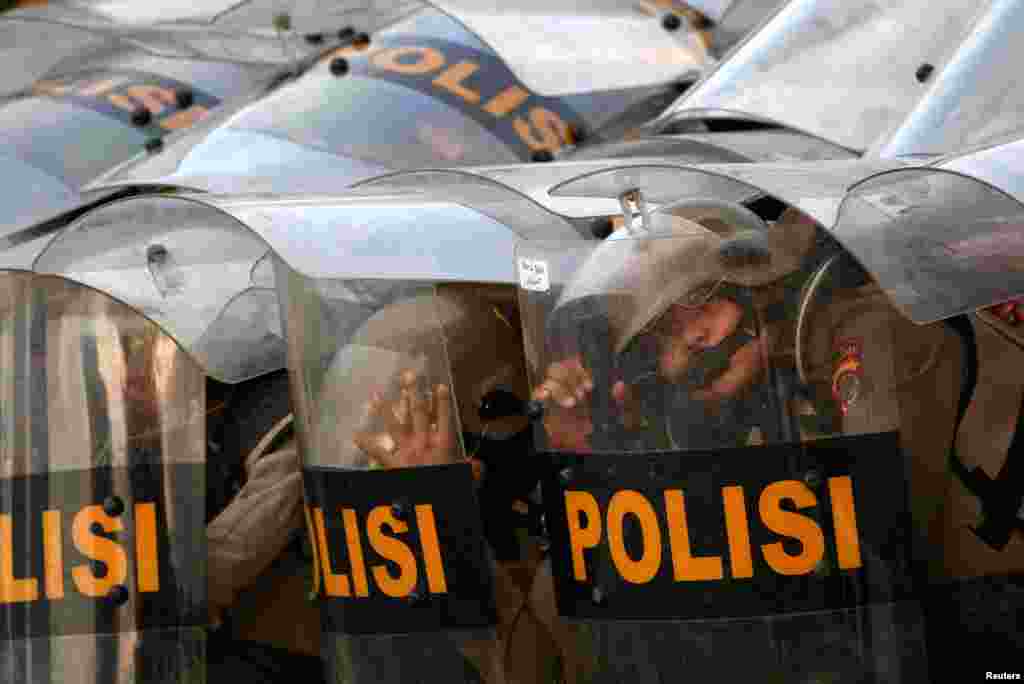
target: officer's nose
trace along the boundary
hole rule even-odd
[[[708,348],[711,344],[711,330],[706,316],[701,315],[688,322],[684,329],[683,335],[685,344],[692,350],[699,350]]]

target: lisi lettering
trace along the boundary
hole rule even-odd
[[[15,577],[15,557],[27,552],[16,544],[13,515],[0,513],[0,604],[26,603],[44,600],[55,601],[63,599],[70,590],[88,598],[104,598],[117,585],[129,585],[130,576],[134,576],[136,590],[141,593],[154,593],[160,591],[156,503],[138,501],[134,506],[134,515],[109,516],[100,505],[89,505],[70,515],[58,510],[43,510],[37,538],[42,554],[44,571],[41,577]],[[77,562],[65,556],[65,538],[70,538],[73,547],[84,560]]]
[[[723,580],[727,568],[722,555],[696,556],[692,553],[690,527],[686,512],[686,498],[683,489],[666,489],[655,502],[635,490],[616,491],[603,512],[596,498],[586,491],[564,491],[573,576],[578,581],[588,581],[584,550],[606,545],[616,571],[624,581],[634,584],[644,584],[653,580],[665,563],[670,563],[674,582]],[[810,574],[823,558],[825,551],[825,532],[814,519],[800,512],[819,507],[819,498],[803,483],[793,479],[768,483],[756,497],[756,511],[764,526],[779,537],[798,540],[800,549],[794,553],[787,551],[781,540],[754,547],[751,542],[747,494],[742,486],[727,486],[720,488],[727,545],[729,576],[734,579],[752,578],[754,573],[753,553],[760,553],[769,567],[778,575],[793,576]],[[827,485],[831,504],[829,513],[833,525],[838,564],[842,570],[862,567],[852,480],[850,476],[828,478]],[[636,559],[627,552],[624,536],[625,519],[635,518],[642,536],[642,552]],[[668,529],[667,539],[663,539],[662,528]]]
[[[424,503],[413,508],[419,544],[413,543],[409,523],[398,518],[390,505],[373,507],[362,521],[355,510],[342,507],[335,511],[325,511],[319,507],[307,507],[305,511],[307,525],[314,544],[314,591],[330,597],[369,597],[372,592],[395,598],[409,597],[416,589],[421,571],[425,577],[427,590],[433,594],[447,594],[448,586],[442,560],[433,506]],[[344,549],[332,548],[328,531],[328,515],[336,515],[343,528]],[[364,551],[367,547],[397,568],[395,573],[385,564],[367,564]]]

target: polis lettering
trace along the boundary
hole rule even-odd
[[[89,505],[69,516],[59,510],[42,511],[38,542],[41,546],[44,569],[42,577],[15,577],[14,562],[20,549],[15,545],[14,518],[9,514],[0,514],[0,604],[25,603],[44,599],[54,601],[63,599],[68,591],[73,590],[84,597],[99,598],[106,597],[115,585],[127,585],[133,573],[138,593],[152,593],[160,590],[156,504],[147,502],[135,503],[133,519],[127,520],[122,516],[113,517],[106,514],[101,505]],[[69,565],[69,559],[65,555],[65,536],[70,537],[74,549],[85,561]],[[130,563],[129,531],[134,553],[134,574]],[[70,570],[70,582],[66,582],[66,571]]]
[[[635,490],[622,490],[613,494],[603,514],[597,499],[587,491],[564,491],[573,576],[580,582],[588,580],[584,551],[606,543],[614,568],[625,582],[644,585],[654,579],[663,565],[665,555],[670,558],[674,581],[681,582],[723,580],[726,566],[721,555],[694,556],[691,545],[690,523],[687,518],[685,492],[678,489],[662,491],[661,501],[655,502]],[[756,548],[752,546],[745,490],[739,486],[721,487],[721,496],[727,545],[729,576],[733,579],[751,578],[754,574],[753,553],[759,552],[771,571],[784,576],[805,575],[813,571],[825,554],[825,534],[818,522],[802,512],[819,506],[818,497],[802,481],[786,480],[768,484],[758,495],[756,510],[762,524],[781,539]],[[862,567],[852,482],[850,475],[827,479],[838,564],[843,570]],[[632,518],[640,530],[640,550],[634,549],[635,557],[627,551],[624,531],[626,518]],[[799,551],[787,550],[782,538],[799,541]],[[662,534],[663,526],[668,532],[666,541]]]
[[[497,123],[507,121],[518,140],[531,151],[548,150],[553,152],[574,141],[571,129],[559,114],[538,103],[538,98],[520,85],[511,82],[501,87],[495,95],[485,98],[480,91],[479,84],[494,76],[473,59],[461,59],[453,63],[440,47],[414,46],[398,46],[370,51],[369,64],[374,69],[411,78],[429,79],[431,88],[453,95],[466,105],[484,112]],[[335,56],[351,56],[355,52],[347,46],[333,52],[326,61]]]
[[[314,591],[330,597],[369,597],[372,590],[393,598],[409,597],[415,589],[422,569],[429,593],[444,594],[448,592],[433,507],[427,504],[414,506],[416,528],[419,534],[419,545],[410,540],[410,524],[396,517],[390,504],[372,508],[361,522],[355,509],[339,508],[337,512],[342,524],[344,549],[333,549],[328,535],[324,509],[319,507],[306,508],[305,515],[310,537],[314,541]],[[367,547],[392,565],[367,563],[365,551]],[[339,571],[337,562],[343,558],[347,559],[347,572]]]

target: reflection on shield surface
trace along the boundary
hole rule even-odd
[[[205,682],[206,554],[204,529],[205,451],[204,375],[189,357],[156,326],[130,308],[94,290],[54,277],[8,272],[0,276],[0,350],[5,376],[0,403],[3,438],[0,448],[0,615],[3,621],[0,666],[6,681],[22,683],[89,682]]]

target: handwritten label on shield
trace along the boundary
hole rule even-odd
[[[549,270],[547,262],[542,260],[525,258],[520,257],[518,261],[520,287],[525,290],[539,292],[547,292],[550,288],[550,283]]]

